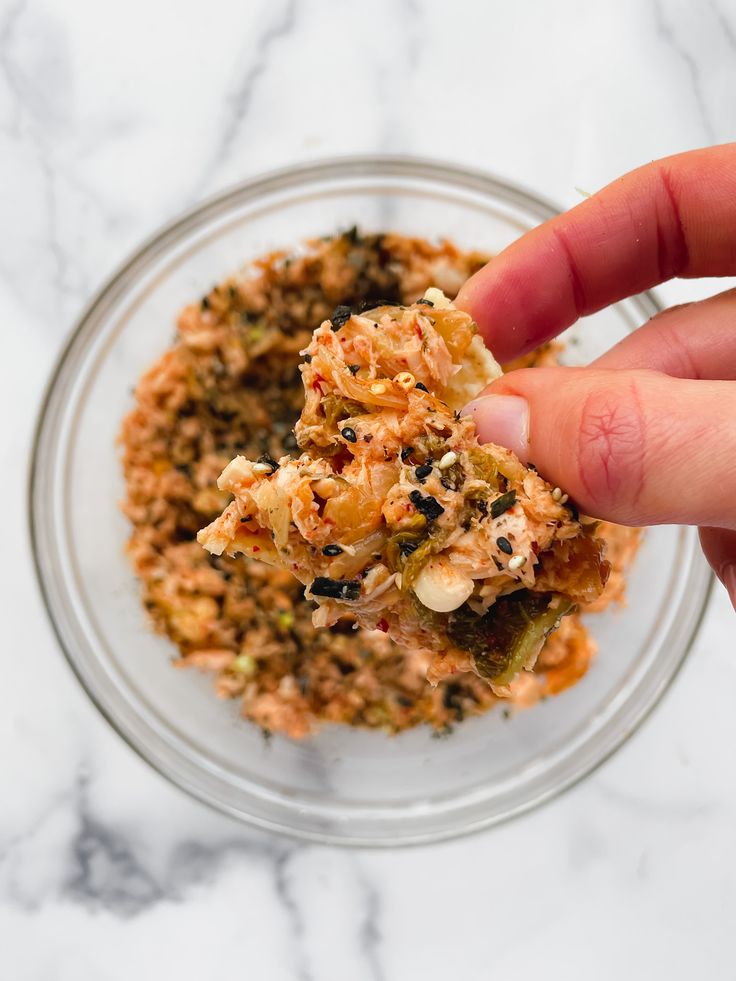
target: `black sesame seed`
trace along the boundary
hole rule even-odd
[[[429,521],[437,519],[445,510],[434,497],[430,495],[424,496],[418,490],[414,490],[409,495],[410,499],[418,511],[426,517]]]
[[[416,467],[415,472],[415,476],[420,482],[424,482],[429,475],[431,475],[433,469],[431,464],[427,463]]]
[[[449,478],[445,477],[441,477],[440,480],[441,484],[445,489],[450,490],[456,490],[455,486]]]
[[[399,546],[399,551],[401,555],[405,556],[410,554],[414,552],[418,547],[418,543],[411,541],[402,541]]]
[[[500,550],[506,554],[509,555],[513,554],[513,548],[507,538],[501,536],[496,539],[496,543]]]
[[[572,519],[575,521],[579,521],[579,513],[578,509],[575,504],[570,501],[567,501],[564,506],[570,511]]]
[[[322,554],[326,556],[336,556],[343,553],[343,549],[340,545],[336,544],[329,544],[322,548]]]
[[[208,296],[204,296],[201,300],[201,309],[205,311],[210,308],[210,302]]]
[[[257,463],[268,465],[273,473],[279,468],[279,463],[272,458],[267,452],[258,457]]]
[[[244,523],[248,522],[252,520],[252,516],[245,516],[240,518],[240,523]]]
[[[425,298],[421,298],[416,301],[418,305],[425,305],[430,307],[434,307],[434,303],[430,300]]]
[[[401,309],[405,308],[394,300],[382,298],[373,298],[369,297],[361,301],[358,306],[358,309],[361,313],[369,310],[389,306],[397,306]]]
[[[415,386],[415,388],[426,393],[430,392],[429,391],[427,387],[421,382],[417,382]]]
[[[308,364],[312,362],[312,355],[308,354],[304,354],[304,361]]]
[[[357,435],[354,430],[350,427],[345,427],[341,429],[341,434],[344,439],[351,443],[357,443]]]
[[[344,600],[358,600],[360,596],[360,583],[354,580],[345,579],[341,580],[332,579],[328,577],[316,577],[309,588],[311,595]]]
[[[352,315],[351,307],[344,305],[338,305],[334,310],[330,318],[332,329],[334,331],[338,331],[345,325]]]
[[[400,455],[402,462],[407,462],[406,461],[411,455],[414,451],[414,447],[410,446],[402,448]]]
[[[357,373],[360,369],[360,365],[358,364],[350,364],[349,366],[348,364],[348,369],[352,375],[356,375]]]
[[[493,501],[491,505],[491,517],[495,519],[513,507],[516,501],[516,490],[511,490]]]

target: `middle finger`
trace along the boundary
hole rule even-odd
[[[671,308],[655,316],[644,325],[622,340],[593,363],[594,367],[629,370],[643,368],[658,370],[674,377],[695,379],[724,380],[736,380],[736,288],[705,300]]]

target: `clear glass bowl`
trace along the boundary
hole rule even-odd
[[[452,238],[458,245],[497,252],[520,234],[556,213],[550,205],[519,189],[485,175],[416,159],[347,158],[294,168],[248,182],[192,210],[150,239],[108,282],[82,316],[55,371],[40,415],[33,461],[31,513],[34,558],[47,607],[62,648],[85,689],[109,722],[138,753],[168,779],[207,803],[253,824],[311,839],[339,843],[384,845],[436,840],[494,824],[546,800],[588,773],[626,739],[653,707],[685,657],[704,609],[711,580],[693,529],[661,527],[650,530],[630,577],[628,609],[589,618],[600,652],[588,675],[573,689],[507,721],[498,711],[462,723],[448,738],[434,739],[426,727],[395,736],[331,725],[301,744],[276,736],[267,744],[258,729],[238,716],[238,704],[217,700],[206,677],[170,668],[171,645],[151,632],[123,546],[130,530],[117,505],[124,491],[115,438],[139,374],[170,345],[177,310],[252,257],[357,223],[364,228]],[[641,295],[600,313],[575,332],[569,351],[581,363],[595,356],[657,311],[652,295]]]

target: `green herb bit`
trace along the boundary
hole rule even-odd
[[[511,490],[499,497],[491,503],[491,518],[497,518],[514,506],[517,495],[516,490]]]
[[[251,655],[245,654],[241,654],[235,658],[231,665],[231,669],[235,672],[249,677],[254,675],[257,670],[257,662]]]
[[[484,616],[479,616],[466,604],[448,616],[447,633],[451,640],[461,649],[469,652],[474,656],[478,673],[496,685],[507,685],[521,669],[533,664],[549,634],[558,626],[561,618],[574,610],[574,604],[567,597],[552,593],[534,593],[528,590],[519,590],[507,596],[500,596]]]
[[[293,611],[281,611],[278,615],[277,622],[280,629],[284,631],[288,631],[294,626],[295,618]]]

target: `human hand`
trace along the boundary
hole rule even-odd
[[[625,524],[696,523],[706,557],[736,604],[736,289],[699,302],[674,307],[656,316],[586,368],[537,368],[511,372],[492,384],[465,409],[474,416],[481,439],[507,446],[570,494],[586,513]],[[462,288],[455,303],[474,317],[491,351],[501,361],[519,356],[561,332],[580,317],[674,277],[736,275],[736,143],[665,158],[629,173],[568,212],[549,221],[519,239],[475,275]]]

